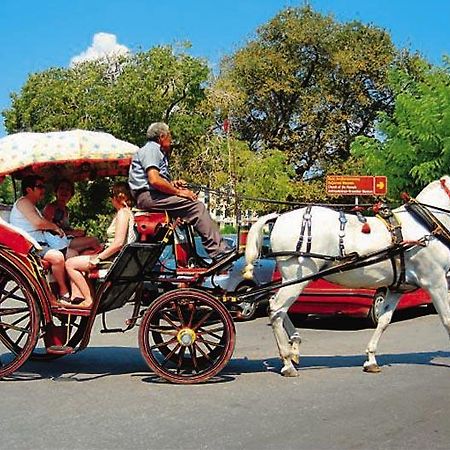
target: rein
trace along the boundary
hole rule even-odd
[[[450,249],[450,232],[447,228],[429,209],[433,209],[450,215],[450,210],[427,204],[422,203],[413,198],[411,198],[406,194],[402,197],[406,200],[405,207],[407,211],[411,213],[414,217],[428,229],[431,233],[434,236]],[[440,179],[440,185],[450,200],[450,190],[446,184],[445,179]]]
[[[435,208],[434,206],[430,205],[423,204],[418,202],[414,199],[410,199],[405,205],[406,210],[410,213],[421,223],[430,231],[430,233],[450,249],[450,232],[447,228],[428,208]],[[442,212],[442,210],[450,214],[450,211],[439,208]]]
[[[355,204],[345,203],[334,204],[328,203],[310,203],[290,201],[284,201],[271,199],[267,198],[247,196],[239,194],[236,196],[238,200],[246,200],[264,203],[273,204],[302,207],[313,206],[329,207],[332,206],[344,208],[355,208]],[[207,187],[205,186],[192,183],[186,183],[187,187],[193,190],[202,191],[212,193],[218,197],[226,199],[233,198],[235,197],[231,192]],[[357,205],[360,207],[369,207],[373,204],[367,203]]]

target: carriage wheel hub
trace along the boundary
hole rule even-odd
[[[193,344],[196,339],[196,336],[195,331],[189,328],[185,328],[181,330],[180,330],[177,336],[177,339],[179,343],[183,346],[189,346]]]

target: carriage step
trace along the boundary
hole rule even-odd
[[[111,333],[115,333],[124,332],[124,329],[120,328],[110,328],[112,329],[107,328],[109,329],[104,329],[100,330],[100,333],[104,334]]]
[[[59,345],[54,345],[46,348],[48,354],[61,355],[71,354],[75,352],[73,348],[69,346]]]

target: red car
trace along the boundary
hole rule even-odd
[[[360,289],[355,289],[347,288],[334,284],[323,279],[319,279],[311,282],[304,290],[293,305],[289,308],[290,313],[306,315],[310,314],[321,315],[341,315],[360,318],[368,318],[376,326],[380,313],[379,308],[385,294],[384,290]],[[401,298],[397,307],[397,310],[427,305],[432,305],[431,299],[427,293],[421,289],[404,294]],[[279,279],[278,270],[274,274],[274,279]]]

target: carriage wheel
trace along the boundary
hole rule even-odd
[[[164,294],[154,301],[144,316],[139,332],[139,344],[142,355],[152,370],[161,377],[173,383],[191,384],[206,381],[221,371],[231,358],[235,343],[235,327],[230,314],[227,309],[212,296],[201,291],[190,289],[179,289]]]
[[[33,296],[33,292],[29,283],[22,274],[6,265],[0,264],[0,378],[7,376],[14,372],[26,361],[32,352],[36,344],[38,338],[40,319],[39,309]]]

